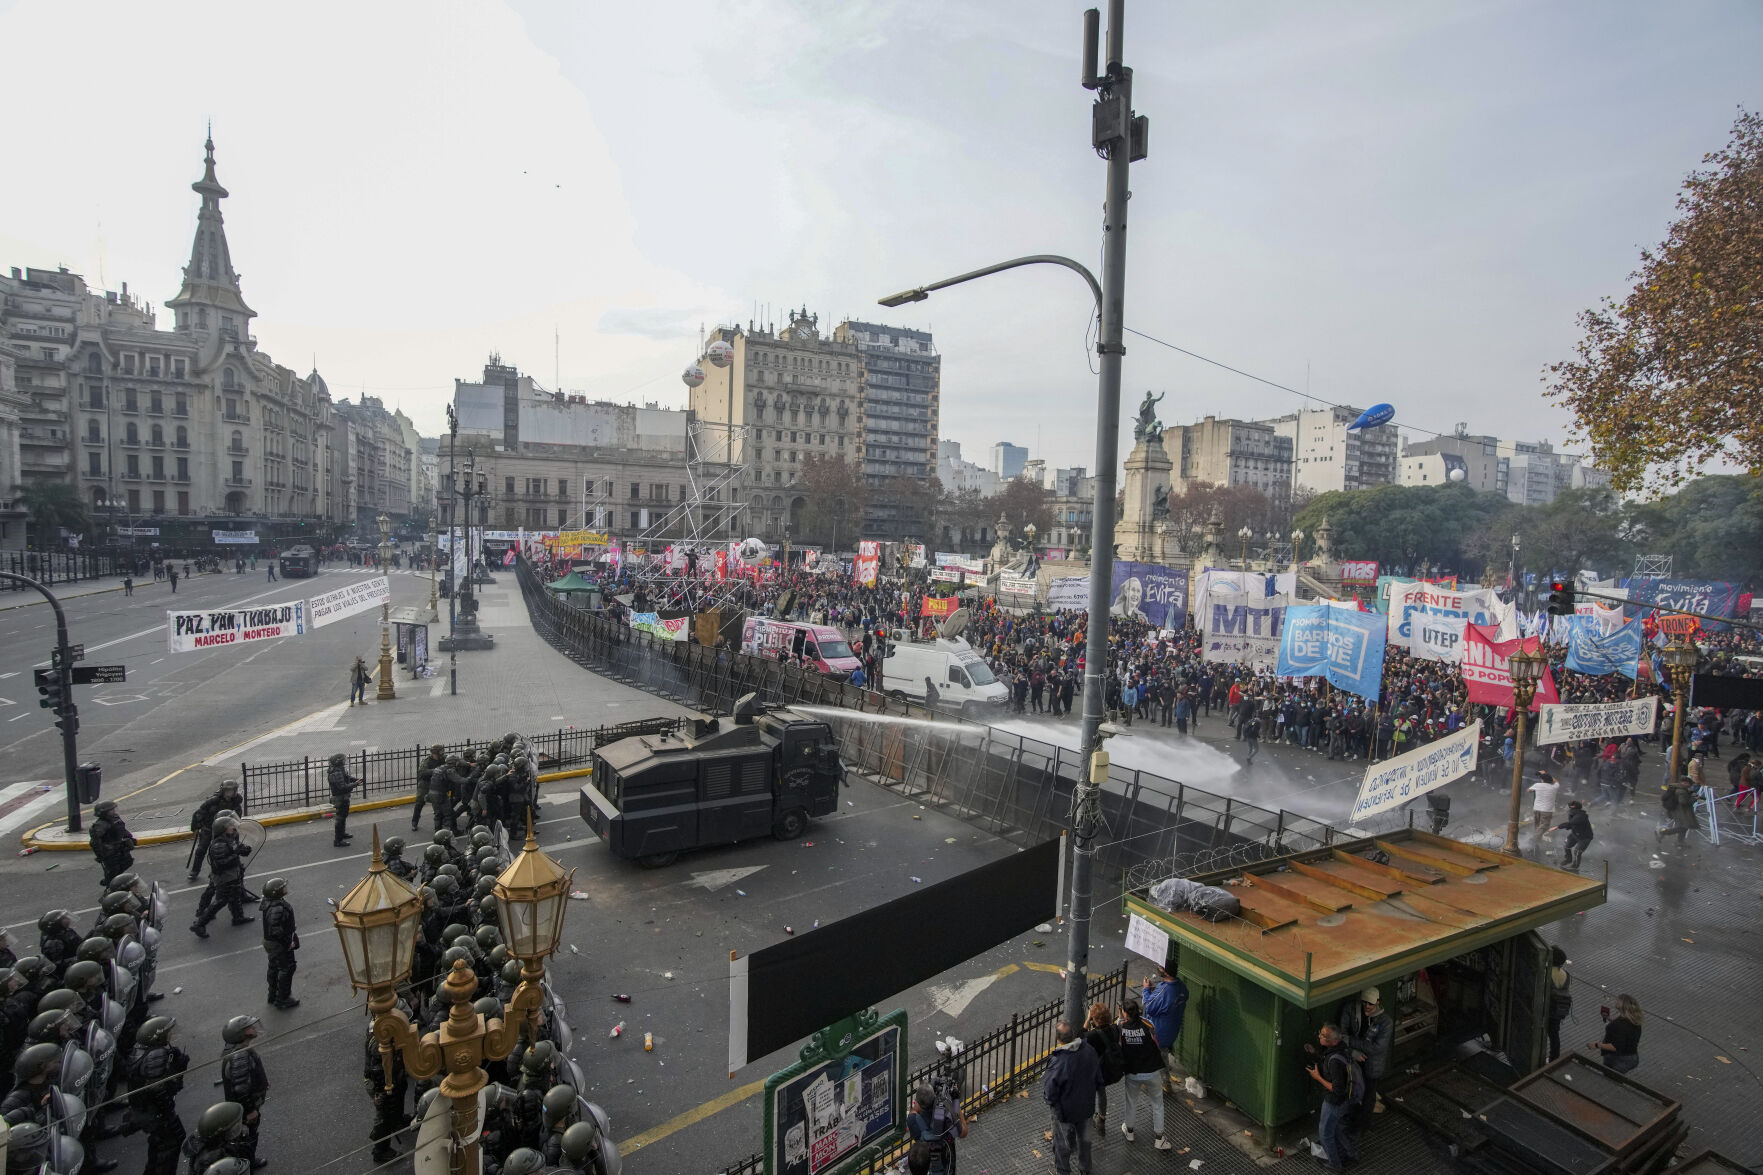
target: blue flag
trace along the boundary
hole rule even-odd
[[[1565,668],[1590,675],[1620,674],[1632,678],[1636,677],[1643,643],[1642,622],[1638,617],[1628,620],[1607,634],[1600,632],[1600,622],[1592,616],[1577,616],[1572,619]]]
[[[1387,634],[1387,621],[1381,615],[1325,605],[1288,607],[1277,662],[1277,674],[1289,677],[1321,676],[1337,687],[1374,702],[1379,697]]]

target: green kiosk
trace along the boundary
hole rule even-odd
[[[1240,901],[1240,914],[1212,922],[1188,909],[1168,910],[1153,900],[1156,884],[1127,893],[1128,948],[1154,959],[1160,950],[1191,992],[1177,1055],[1187,1070],[1268,1130],[1312,1112],[1321,1092],[1305,1073],[1303,1047],[1348,999],[1375,985],[1395,1026],[1391,1073],[1423,1061],[1452,1045],[1486,1035],[1522,1074],[1539,1067],[1547,1055],[1548,949],[1537,929],[1605,902],[1607,882],[1409,828],[1195,876],[1188,880],[1225,888]]]

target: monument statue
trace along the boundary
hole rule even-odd
[[[1151,512],[1151,517],[1154,521],[1160,519],[1168,519],[1170,512],[1169,505],[1170,487],[1160,485],[1156,487],[1153,493],[1153,500]]]
[[[1155,414],[1155,407],[1164,397],[1160,395],[1156,396],[1147,391],[1138,411],[1134,432],[1135,441],[1155,440],[1160,438],[1162,427]]]

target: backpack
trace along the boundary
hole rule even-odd
[[[1114,1025],[1107,1025],[1100,1029],[1106,1042],[1101,1057],[1104,1084],[1113,1084],[1121,1080],[1125,1074],[1125,1061],[1121,1037],[1118,1027]]]

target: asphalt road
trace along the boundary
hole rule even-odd
[[[864,909],[1014,851],[1011,845],[863,781],[854,781],[838,814],[816,822],[800,842],[761,841],[682,857],[674,866],[654,871],[612,858],[576,815],[574,791],[551,791],[539,840],[562,865],[578,870],[574,887],[591,897],[570,903],[562,948],[550,971],[578,1034],[575,1054],[622,1142],[642,1141],[626,1166],[631,1172],[709,1170],[758,1148],[761,1119],[756,1084],[793,1059],[786,1050],[727,1076],[727,974],[729,950],[750,951]],[[198,1065],[219,1056],[221,1025],[239,1011],[263,1015],[271,1040],[263,1052],[274,1089],[264,1115],[264,1150],[282,1171],[359,1173],[372,1167],[365,1148],[370,1109],[360,1079],[365,1001],[351,997],[324,899],[341,895],[366,872],[367,825],[357,820],[355,849],[332,849],[328,824],[273,829],[252,877],[287,877],[304,939],[293,991],[303,1005],[289,1014],[267,1009],[259,928],[215,921],[205,942],[186,930],[199,889],[182,884],[183,845],[143,849],[135,868],[164,882],[173,895],[157,985],[168,997],[154,1011],[178,1017],[180,1040]],[[914,1063],[931,1054],[933,1036],[971,1037],[1060,994],[1061,932],[1028,934],[894,1000],[910,1012]],[[89,925],[99,885],[96,865],[84,854],[54,853],[10,862],[5,868],[6,912],[22,951],[34,944],[36,913],[57,904],[82,909],[75,924]],[[189,1080],[178,1105],[187,1125],[218,1096],[212,1066]],[[1098,923],[1097,970],[1119,963],[1123,926],[1104,909]],[[127,1137],[103,1145],[129,1167],[144,1157],[141,1140]],[[409,832],[405,808],[382,813],[381,833]],[[838,983],[840,960],[831,959],[826,981]],[[655,1034],[654,1052],[643,1051],[643,1033]],[[615,1040],[608,1031],[622,1019],[627,1029]],[[612,993],[630,994],[630,1005],[613,1002]]]
[[[174,596],[166,583],[138,583],[132,598],[116,591],[66,600],[70,642],[85,645],[84,665],[125,664],[126,683],[73,688],[80,715],[79,756],[103,766],[106,796],[122,795],[193,761],[273,729],[320,706],[347,700],[347,671],[354,655],[376,660],[379,641],[377,612],[364,612],[296,637],[263,643],[260,648],[223,647],[201,652],[170,653],[165,640],[166,611],[246,606],[304,599],[374,573],[360,568],[330,568],[309,579],[268,583],[262,563],[256,573],[203,575],[181,580]],[[0,611],[0,830],[9,833],[60,814],[64,806],[54,792],[38,796],[20,784],[63,780],[61,736],[49,711],[40,708],[31,670],[47,666],[55,640],[54,614],[44,603]],[[394,606],[427,602],[428,579],[405,570],[391,573]],[[213,786],[204,778],[173,782],[155,802],[179,803]]]

